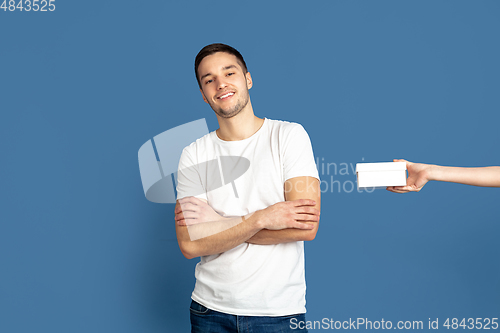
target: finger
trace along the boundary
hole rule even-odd
[[[196,212],[188,211],[186,211],[182,213],[183,218],[186,219],[197,219],[199,218],[199,214]]]
[[[296,214],[295,219],[295,220],[302,221],[318,222],[319,220],[319,215],[301,214]]]
[[[314,224],[309,223],[295,222],[292,226],[292,228],[300,229],[305,230],[310,230],[314,228]]]
[[[191,197],[183,197],[185,198],[178,199],[177,202],[179,204],[189,202]]]
[[[297,208],[296,207],[295,213],[300,214],[307,214],[316,215],[320,215],[320,211],[317,209],[313,207],[307,206],[301,206]]]
[[[183,219],[181,220],[176,221],[177,225],[181,226],[185,226],[187,225],[185,220]]]
[[[409,193],[409,191],[396,190],[392,190],[391,192],[403,194],[404,193]]]
[[[175,212],[178,213],[184,211],[193,211],[198,212],[199,210],[199,206],[196,205],[189,202],[187,203],[180,204],[178,208],[176,208]]]
[[[175,223],[180,226],[188,226],[197,224],[201,222],[196,219],[186,218],[181,218],[183,219],[176,220]]]
[[[421,189],[421,187],[419,187],[414,184],[410,185],[409,185],[398,187],[395,188],[398,190],[409,192],[419,192]]]
[[[406,186],[404,187],[393,187],[392,191],[391,189],[390,191],[396,193],[408,193],[409,191],[406,187]]]
[[[392,186],[391,187],[387,187],[386,190],[387,190],[394,193],[406,193],[409,191],[404,191],[396,189]]]
[[[405,162],[406,164],[406,168],[408,169],[413,163],[404,159],[395,159],[392,161],[397,162]]]

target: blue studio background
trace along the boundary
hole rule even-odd
[[[1,141],[0,280],[0,332],[189,332],[189,305],[197,259],[187,260],[181,254],[175,239],[172,204],[155,204],[145,200],[136,156],[140,145],[161,132],[196,119],[206,118],[211,131],[218,127],[213,111],[202,101],[193,72],[194,56],[204,45],[215,42],[229,43],[243,53],[254,81],[250,95],[257,116],[300,122],[310,134],[323,183],[321,227],[315,240],[306,244],[307,320],[363,318],[373,321],[422,321],[427,332],[429,318],[442,324],[447,318],[500,318],[499,189],[431,182],[419,193],[400,195],[381,190],[359,193],[355,187],[354,164],[405,158],[412,161],[461,166],[499,165],[500,15],[499,1],[348,1],[276,2],[84,1],[57,1],[55,12],[0,11],[0,137]]]

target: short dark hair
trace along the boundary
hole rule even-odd
[[[215,43],[206,46],[201,49],[197,55],[195,59],[195,73],[198,84],[201,89],[201,83],[198,74],[198,68],[202,60],[206,57],[215,53],[220,52],[224,52],[236,56],[237,60],[243,69],[244,73],[248,73],[247,67],[242,55],[237,50],[230,46],[225,44],[219,43]]]

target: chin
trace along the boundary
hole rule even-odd
[[[219,110],[220,111],[216,111],[217,115],[221,117],[222,118],[227,118],[225,119],[231,118],[237,115],[242,111],[240,110],[232,112],[228,112]]]

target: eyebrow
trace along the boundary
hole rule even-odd
[[[224,67],[223,66],[222,70],[227,70],[233,68],[238,68],[234,65],[229,65]],[[212,75],[211,73],[208,73],[206,74],[201,77],[200,76],[200,81],[201,81],[206,77]]]

